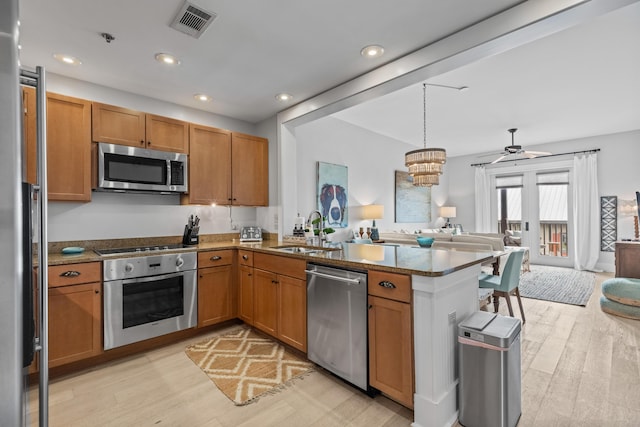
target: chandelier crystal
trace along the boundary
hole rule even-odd
[[[446,161],[446,150],[441,148],[426,148],[426,83],[423,83],[423,107],[424,123],[423,130],[424,148],[405,153],[405,165],[408,169],[409,175],[413,177],[413,186],[430,186],[439,184],[439,177],[443,172],[443,165]]]

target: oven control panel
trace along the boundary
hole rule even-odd
[[[190,270],[195,270],[197,267],[197,256],[196,252],[182,252],[173,254],[151,255],[104,260],[103,269],[104,281],[118,280],[160,275]]]

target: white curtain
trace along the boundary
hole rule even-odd
[[[477,166],[475,170],[475,232],[491,232],[491,182],[490,177],[486,172],[486,168],[483,166]]]
[[[574,256],[574,268],[578,270],[594,270],[599,257],[600,247],[600,214],[597,178],[597,156],[594,152],[589,154],[579,154],[574,156],[573,165],[573,221],[575,230],[573,238]]]

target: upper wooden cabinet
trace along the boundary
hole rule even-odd
[[[231,189],[231,204],[235,205],[252,206],[268,206],[269,201],[268,194],[269,181],[268,162],[268,139],[237,133],[232,133],[231,158],[232,170]]]
[[[55,94],[47,93],[47,160],[48,200],[91,201],[91,101]]]
[[[179,120],[163,117],[115,106],[93,102],[92,107],[93,122],[92,129],[92,138],[94,142],[103,142],[173,152],[188,153],[189,147],[189,124]]]
[[[208,204],[250,206],[268,206],[268,139],[236,133],[225,130],[193,124],[191,123],[189,141],[189,191],[182,199],[182,204]]]
[[[191,124],[189,140],[189,191],[183,198],[183,204],[217,204],[228,205],[231,192],[231,132],[219,129],[199,125]]]

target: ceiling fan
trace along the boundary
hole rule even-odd
[[[505,147],[500,157],[499,157],[490,163],[494,164],[512,155],[517,155],[521,154],[527,158],[534,158],[540,156],[550,155],[553,154],[549,152],[533,151],[524,150],[521,145],[514,145],[514,135],[518,128],[512,128],[507,131],[511,133],[511,140],[512,144]]]

